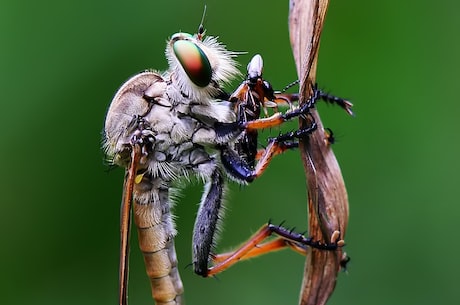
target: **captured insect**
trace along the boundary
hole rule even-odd
[[[247,69],[248,69],[247,79],[243,82],[230,97],[229,100],[232,103],[234,110],[237,114],[237,120],[241,122],[246,122],[258,119],[260,118],[261,109],[264,105],[265,97],[267,95],[271,98],[273,94],[273,90],[269,84],[270,83],[260,83],[262,70],[262,57],[259,55],[255,55],[248,65]],[[258,130],[245,130],[235,144],[235,148],[238,154],[253,168],[255,164],[258,147]]]
[[[229,102],[218,100],[224,94],[222,86],[239,74],[234,59],[236,54],[227,50],[215,37],[205,36],[201,25],[197,34],[175,33],[167,43],[166,52],[169,68],[166,72],[145,71],[134,76],[124,83],[115,95],[107,113],[104,130],[104,149],[111,163],[126,168],[121,213],[121,233],[119,287],[119,304],[127,304],[128,263],[131,210],[132,206],[135,223],[138,231],[140,248],[143,253],[147,273],[151,283],[152,295],[157,304],[182,304],[183,287],[177,268],[177,260],[174,245],[175,228],[171,211],[171,193],[192,175],[204,180],[205,186],[193,231],[193,260],[194,270],[198,275],[207,276],[215,274],[219,270],[208,266],[215,235],[221,215],[226,176],[241,183],[250,182],[261,174],[273,156],[275,151],[269,148],[276,142],[272,140],[254,168],[235,149],[235,144],[243,132],[278,125],[302,112],[286,115],[278,113],[267,119],[248,120],[237,114]],[[310,239],[302,238],[298,243],[328,250],[337,248],[337,242],[332,245],[316,243]],[[276,231],[283,233],[285,229],[274,226]],[[209,148],[221,154],[210,153]]]
[[[260,159],[263,155],[271,155],[264,150],[258,150],[258,129],[267,128],[279,125],[293,117],[300,116],[308,116],[310,108],[313,108],[318,100],[322,100],[329,103],[338,105],[345,110],[348,114],[353,115],[352,109],[352,104],[347,100],[325,93],[316,87],[314,89],[314,93],[309,101],[305,106],[294,108],[293,102],[298,102],[299,96],[297,93],[291,94],[284,93],[285,90],[298,83],[298,81],[292,83],[283,89],[283,91],[275,91],[270,83],[262,77],[263,63],[263,59],[258,53],[251,60],[247,68],[247,77],[229,98],[236,112],[238,124],[247,126],[235,143],[235,150],[238,154],[251,168],[255,167],[256,159]],[[271,149],[273,154],[277,154],[289,149],[298,147],[298,143],[292,140],[301,136],[312,132],[317,127],[313,119],[310,127],[290,133],[279,136],[270,140],[276,144]],[[288,104],[290,111],[283,113],[278,112],[278,106]],[[269,117],[267,108],[270,108],[277,112],[273,115]],[[334,141],[332,130],[328,129],[331,143]],[[260,120],[263,111],[265,118]],[[251,127],[257,125],[256,130]]]
[[[267,81],[262,78],[263,62],[262,56],[258,54],[252,58],[247,67],[247,77],[231,95],[229,99],[237,115],[237,120],[241,125],[251,121],[256,121],[260,122],[261,114],[262,109],[265,117],[268,118],[268,107],[278,112],[278,103],[290,103],[290,101],[284,98],[280,99],[276,97],[272,85]],[[258,148],[258,129],[245,129],[235,143],[235,149],[239,156],[244,159],[251,168],[255,168],[256,159],[260,159],[262,152]],[[279,152],[283,151],[290,148],[288,143],[279,143],[281,148]]]

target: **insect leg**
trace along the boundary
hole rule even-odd
[[[325,92],[318,88],[316,83],[314,87],[313,86],[314,95],[317,95],[318,99],[324,101],[328,103],[335,104],[339,106],[345,110],[349,115],[354,115],[352,108],[353,104],[347,100],[340,97],[335,96]],[[283,91],[274,93],[277,103],[285,102],[290,103],[294,102],[299,100],[300,96],[298,93],[284,93],[284,88]]]
[[[251,182],[258,177],[264,172],[274,156],[280,154],[289,149],[293,149],[298,147],[298,143],[294,139],[307,135],[314,131],[316,129],[316,125],[313,120],[310,127],[287,133],[271,139],[270,138],[269,143],[265,149],[258,153],[259,160],[254,169],[234,150],[228,146],[221,146],[220,149],[222,163],[230,176],[243,183],[247,182]]]
[[[250,258],[267,253],[289,247],[302,254],[306,254],[306,247],[310,247],[322,250],[334,251],[339,247],[344,246],[344,241],[340,239],[340,231],[335,231],[332,235],[330,243],[322,243],[305,237],[301,234],[294,232],[283,227],[271,224],[265,225],[254,235],[236,251],[213,256],[213,260],[216,264],[208,270],[208,276],[214,275],[223,271],[237,262],[241,260]],[[273,234],[280,236],[277,239],[260,244]]]
[[[193,235],[193,260],[194,270],[198,275],[207,276],[209,259],[214,240],[215,235],[222,210],[222,204],[224,188],[224,177],[219,168],[215,166],[212,174],[208,182],[206,183],[205,188],[196,219]]]
[[[282,142],[279,142],[278,145],[277,153],[275,154],[283,153],[287,150],[292,149],[296,149],[300,146],[299,145],[298,141],[286,141]],[[259,161],[259,160],[263,158],[266,151],[266,149],[259,149],[256,154],[255,159]]]
[[[288,149],[297,147],[297,143],[280,143],[273,139],[261,153],[258,153],[260,157],[255,169],[234,150],[227,146],[220,147],[221,157],[221,161],[228,175],[241,183],[246,183],[251,182],[262,174],[274,156],[279,154]]]
[[[329,94],[319,89],[318,90],[315,84],[314,90],[318,92],[319,98],[320,99],[328,103],[335,104],[339,105],[342,108],[350,115],[354,115],[354,114],[351,108],[352,108],[353,104],[346,100],[342,98],[332,95]]]
[[[309,111],[314,105],[319,98],[319,91],[314,91],[314,94],[310,97],[308,101],[301,106],[289,112],[283,113],[278,112],[267,118],[263,118],[245,122],[241,122],[242,128],[243,126],[246,130],[261,129],[270,128],[278,126],[285,122],[290,120],[293,118],[309,114]]]
[[[226,139],[233,137],[242,130],[250,131],[275,127],[280,125],[296,117],[309,114],[310,109],[313,108],[317,101],[320,99],[330,103],[336,103],[347,111],[350,115],[354,115],[351,109],[353,105],[346,100],[332,95],[327,94],[318,89],[314,88],[313,94],[305,104],[291,111],[284,113],[278,112],[269,117],[250,120],[245,120],[240,116],[237,122],[227,123],[216,123],[214,127],[217,135],[219,138]],[[298,99],[298,94],[294,94],[290,95],[286,94],[279,94],[275,99],[289,101],[292,99]],[[312,124],[311,128],[315,128],[316,124]],[[244,113],[240,108],[238,113]],[[306,133],[311,133],[307,131]]]

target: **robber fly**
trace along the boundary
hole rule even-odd
[[[213,267],[208,267],[216,230],[221,216],[226,176],[241,183],[251,182],[262,173],[276,151],[269,145],[255,167],[248,164],[246,159],[240,156],[234,144],[244,132],[278,125],[296,115],[278,113],[264,121],[238,118],[230,103],[217,100],[223,93],[222,86],[239,74],[234,59],[236,54],[229,51],[213,37],[204,37],[204,31],[201,25],[198,34],[176,33],[168,41],[166,51],[169,67],[166,72],[145,71],[134,76],[124,83],[115,95],[107,113],[104,130],[104,148],[110,162],[126,168],[121,214],[121,239],[119,284],[119,304],[127,304],[128,260],[132,201],[134,220],[138,231],[140,248],[143,253],[148,276],[151,282],[152,295],[157,304],[182,304],[183,287],[177,268],[177,260],[174,245],[175,228],[171,211],[171,192],[192,174],[202,179],[205,185],[193,232],[193,263],[195,273],[204,276],[213,275]],[[302,242],[318,248],[333,249],[328,245],[319,244],[307,239]],[[210,148],[220,153],[216,154],[208,152]]]
[[[208,154],[204,147],[227,142],[232,135],[217,136],[213,126],[214,122],[230,122],[235,120],[235,115],[228,105],[216,102],[214,97],[220,94],[222,85],[238,75],[234,58],[235,54],[229,51],[213,37],[202,38],[203,30],[197,36],[184,33],[174,34],[167,44],[166,53],[170,69],[163,73],[148,71],[135,75],[122,85],[114,97],[106,117],[104,132],[104,147],[111,163],[127,168],[125,179],[121,221],[120,288],[120,304],[127,304],[128,256],[129,244],[130,210],[132,199],[134,220],[138,229],[140,248],[143,253],[148,276],[151,282],[152,294],[157,304],[181,304],[183,287],[177,268],[177,261],[174,246],[175,227],[171,213],[171,188],[174,181],[195,174],[207,183],[197,217],[210,226],[195,228],[197,243],[194,247],[194,257],[205,257],[212,243],[214,231],[220,216],[224,186],[223,171],[215,155]]]

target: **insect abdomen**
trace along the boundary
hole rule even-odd
[[[160,209],[164,213],[161,215],[156,215],[158,208],[154,202],[146,204],[140,204],[135,201],[134,208],[134,220],[138,229],[139,245],[144,257],[146,271],[151,283],[152,295],[157,305],[180,305],[183,292],[183,286],[177,268],[177,261],[174,244],[173,234],[173,230],[166,224],[162,220],[170,218],[169,209]]]

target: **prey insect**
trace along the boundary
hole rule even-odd
[[[298,81],[293,82],[284,88],[283,91],[275,91],[270,83],[266,80],[262,78],[263,61],[261,56],[257,53],[248,64],[248,69],[247,78],[230,97],[230,102],[235,105],[234,107],[237,114],[237,119],[244,122],[259,120],[262,108],[266,118],[268,114],[267,108],[271,108],[278,111],[278,105],[288,104],[291,110],[293,110],[293,103],[299,101],[299,94],[295,93],[291,94],[284,93],[284,91],[298,83]],[[308,116],[311,108],[313,108],[318,100],[322,100],[328,103],[338,105],[350,115],[354,115],[352,110],[353,104],[342,98],[326,93],[315,86],[313,95],[308,104],[303,107],[284,115],[284,120],[288,120],[287,116],[294,114],[294,116]],[[257,129],[245,131],[235,144],[236,149],[241,156],[251,165],[255,164],[256,157],[261,153],[257,154],[258,141],[258,134]],[[330,144],[334,144],[334,136],[331,129],[327,128],[327,133],[325,137]],[[299,145],[296,141],[288,143],[283,143],[285,149],[295,148]],[[316,125],[313,118],[311,118],[313,122],[311,128],[315,129]],[[290,136],[286,135],[278,138],[290,138]],[[298,136],[303,131],[296,131]],[[295,137],[294,133],[291,138]]]
[[[181,182],[193,175],[203,180],[205,185],[193,232],[193,263],[195,273],[204,276],[212,275],[209,263],[216,230],[221,217],[226,175],[240,183],[250,182],[261,174],[273,156],[273,150],[267,149],[255,167],[248,165],[247,160],[241,157],[235,149],[234,144],[243,132],[278,125],[296,115],[291,114],[274,116],[270,121],[238,119],[229,102],[217,100],[223,93],[222,86],[238,74],[233,56],[237,55],[229,51],[213,37],[205,37],[201,25],[198,34],[176,33],[167,43],[166,54],[170,68],[165,72],[146,71],[134,76],[124,83],[115,95],[107,113],[104,130],[104,148],[109,159],[112,163],[126,168],[121,214],[121,233],[119,291],[119,304],[127,304],[127,294],[131,208],[139,237],[139,245],[144,257],[147,273],[151,283],[152,295],[157,304],[182,304],[183,287],[177,267],[177,260],[174,245],[175,228],[171,211],[172,204],[171,195]],[[303,243],[322,249],[331,249],[330,245],[316,243],[304,238]],[[210,153],[209,148],[221,153]]]
[[[284,99],[279,99],[275,97],[275,93],[271,84],[262,78],[263,58],[258,54],[252,58],[247,67],[247,77],[237,89],[231,95],[229,99],[237,116],[237,121],[241,124],[252,124],[252,121],[258,121],[262,115],[261,111],[263,110],[264,116],[268,118],[268,108],[278,110],[278,103],[291,102]],[[255,168],[256,160],[260,158],[262,151],[258,150],[258,129],[245,129],[235,143],[235,149],[239,156],[244,159],[251,168]],[[284,151],[286,149],[281,149],[280,152]],[[287,149],[291,147],[284,147]]]

